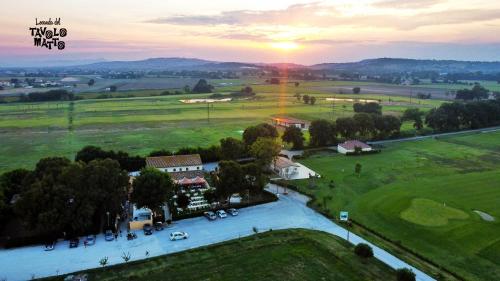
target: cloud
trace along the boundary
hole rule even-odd
[[[405,9],[419,9],[428,8],[433,6],[437,4],[445,2],[445,0],[386,0],[378,2],[377,2],[373,4],[373,6],[382,8]]]
[[[292,5],[285,9],[279,10],[267,10],[263,11],[243,10],[227,11],[212,15],[181,15],[158,18],[146,21],[148,23],[201,26],[208,25],[250,25],[254,24],[281,25],[293,25],[302,24],[309,25],[311,21],[316,22],[318,18],[325,18],[334,14],[339,14],[333,6],[326,6],[319,3],[312,3],[310,4],[300,4]]]
[[[378,13],[366,14],[355,14],[346,15],[341,13],[335,6],[318,3],[300,4],[290,6],[286,9],[257,11],[243,10],[227,11],[212,15],[181,15],[158,18],[147,21],[148,23],[177,25],[182,26],[218,26],[246,28],[258,26],[283,26],[294,27],[333,28],[342,26],[368,28],[389,28],[397,30],[410,30],[426,26],[433,26],[451,24],[467,24],[500,19],[500,9],[491,8],[487,9],[449,9],[433,12],[424,12],[408,15],[401,15],[379,11]],[[442,0],[429,0],[407,1],[388,0],[377,4],[398,8],[422,7],[437,4]],[[251,40],[249,35],[240,35],[241,40],[246,37]]]

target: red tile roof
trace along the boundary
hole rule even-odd
[[[272,119],[276,122],[281,122],[289,124],[304,124],[309,123],[306,121],[294,118],[288,117],[273,117]]]
[[[147,157],[146,160],[146,167],[163,168],[179,167],[188,166],[196,166],[203,165],[199,154],[193,154],[191,155],[177,155],[169,156]]]
[[[363,149],[366,148],[371,148],[370,146],[360,141],[356,140],[350,140],[345,142],[338,145],[340,146],[347,150],[353,150],[356,148],[354,147],[359,147]]]

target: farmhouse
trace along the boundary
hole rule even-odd
[[[298,173],[299,165],[284,157],[278,157],[271,165],[272,170],[274,171],[280,176],[286,179],[288,179],[294,175]]]
[[[199,154],[193,154],[189,155],[177,155],[169,156],[147,157],[146,160],[146,166],[158,169],[169,174],[176,184],[188,187],[197,187],[201,188],[207,185],[203,172],[203,165]]]
[[[360,141],[356,140],[349,140],[342,143],[338,144],[337,149],[338,152],[344,154],[351,153],[355,152],[355,150],[357,147],[361,149],[361,151],[371,151],[372,147]]]
[[[309,123],[303,120],[287,117],[273,117],[272,120],[273,124],[277,126],[290,127],[296,127],[302,129],[308,129],[308,125]]]
[[[211,188],[206,180],[205,181],[203,170],[203,165],[199,154],[193,154],[191,155],[177,155],[169,156],[147,157],[146,160],[146,166],[155,168],[168,173],[172,179],[180,188],[182,193],[186,193],[190,198],[190,202],[187,208],[191,210],[203,209],[209,207],[208,201],[207,203],[202,193]]]

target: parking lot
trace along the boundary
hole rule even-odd
[[[210,221],[204,217],[200,217],[179,221],[161,231],[155,232],[151,235],[146,236],[140,231],[136,231],[138,238],[133,240],[127,240],[125,233],[115,241],[105,241],[103,235],[97,236],[95,245],[86,247],[81,242],[78,248],[69,248],[68,241],[59,242],[53,251],[45,252],[42,245],[6,250],[0,250],[0,281],[4,278],[9,281],[24,280],[74,272],[86,269],[100,267],[99,261],[104,257],[108,257],[109,265],[123,263],[123,254],[130,254],[131,260],[136,260],[186,250],[254,234],[254,227],[259,231],[267,231],[271,229],[304,228],[320,230],[328,232],[343,238],[347,238],[347,231],[306,206],[307,197],[291,191],[288,195],[280,195],[280,199],[276,202],[260,205],[239,210],[239,215]],[[374,256],[394,268],[411,267],[390,254],[374,246]],[[170,241],[169,234],[175,231],[184,231],[190,234],[187,240]],[[413,268],[418,280],[433,280],[431,277]],[[350,234],[350,241],[356,244],[365,241],[356,235]],[[274,192],[279,189],[274,186],[269,189]]]

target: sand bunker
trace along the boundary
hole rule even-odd
[[[489,214],[478,210],[474,210],[474,212],[478,214],[484,221],[488,221],[489,222],[495,221],[495,217],[494,217]]]
[[[180,102],[185,103],[190,103],[188,104],[195,103],[207,103],[224,102],[228,102],[232,100],[231,98],[225,98],[223,99],[194,99],[180,100]]]
[[[374,102],[378,103],[379,101],[380,100],[368,99],[362,99],[344,98],[326,98],[327,101],[339,101],[356,102]]]

